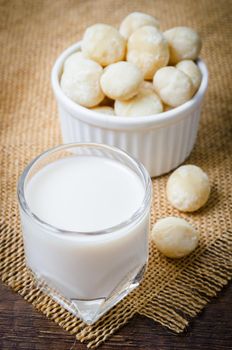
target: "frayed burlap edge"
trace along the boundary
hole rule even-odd
[[[174,331],[178,333],[182,332],[188,324],[190,319],[196,316],[206,305],[213,297],[217,296],[218,292],[229,282],[232,277],[232,230],[224,233],[208,248],[188,266],[182,270],[180,274],[171,284],[167,286],[154,298],[144,307],[139,312],[140,314],[149,317]]]

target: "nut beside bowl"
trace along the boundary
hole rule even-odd
[[[81,42],[78,42],[67,49],[60,55],[53,66],[51,78],[53,90],[57,101],[61,125],[62,134],[64,143],[75,142],[91,142],[102,143],[118,147],[126,151],[136,158],[140,160],[147,169],[151,177],[158,176],[166,173],[178,166],[188,157],[194,145],[197,134],[202,102],[208,85],[208,71],[204,62],[200,59],[197,60],[197,64],[201,72],[202,76],[201,84],[197,92],[192,99],[180,106],[162,113],[148,116],[128,117],[113,116],[99,113],[81,106],[65,96],[60,86],[60,79],[63,69],[63,65],[66,59],[73,53],[81,49]]]

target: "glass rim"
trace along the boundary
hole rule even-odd
[[[70,235],[93,236],[107,234],[120,230],[139,220],[139,219],[146,211],[147,207],[150,202],[152,192],[151,179],[149,174],[145,167],[141,163],[128,153],[121,149],[116,147],[104,144],[98,143],[67,143],[65,144],[56,146],[48,149],[41,153],[30,162],[24,169],[18,181],[17,192],[18,200],[20,207],[27,216],[45,229],[51,231],[52,233]],[[25,182],[30,171],[36,163],[45,158],[51,154],[59,151],[71,148],[76,148],[79,147],[85,147],[103,149],[107,150],[112,151],[123,156],[138,169],[142,178],[144,182],[144,196],[141,204],[137,210],[126,220],[116,225],[109,227],[105,229],[94,231],[86,231],[68,230],[54,226],[43,220],[32,211],[29,206],[26,200],[25,195]]]

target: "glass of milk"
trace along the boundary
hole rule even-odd
[[[26,264],[37,286],[68,310],[88,324],[94,323],[97,319],[139,285],[144,273],[148,257],[148,241],[151,192],[151,181],[148,173],[143,165],[119,149],[101,144],[80,144],[76,143],[59,146],[49,150],[38,156],[28,165],[19,179],[18,190],[18,196],[23,233]]]

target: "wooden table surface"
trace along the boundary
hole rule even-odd
[[[190,326],[187,331],[180,335],[175,334],[162,326],[149,319],[139,316],[134,317],[127,325],[122,328],[108,340],[99,349],[105,350],[114,349],[128,350],[134,349],[147,350],[151,349],[158,350],[198,350],[228,350],[232,349],[232,284],[230,284],[207,306],[199,316],[192,320]],[[37,311],[21,297],[2,284],[0,284],[0,350],[27,350],[31,349],[40,350],[80,350],[87,349],[85,345],[78,342],[68,333]]]

